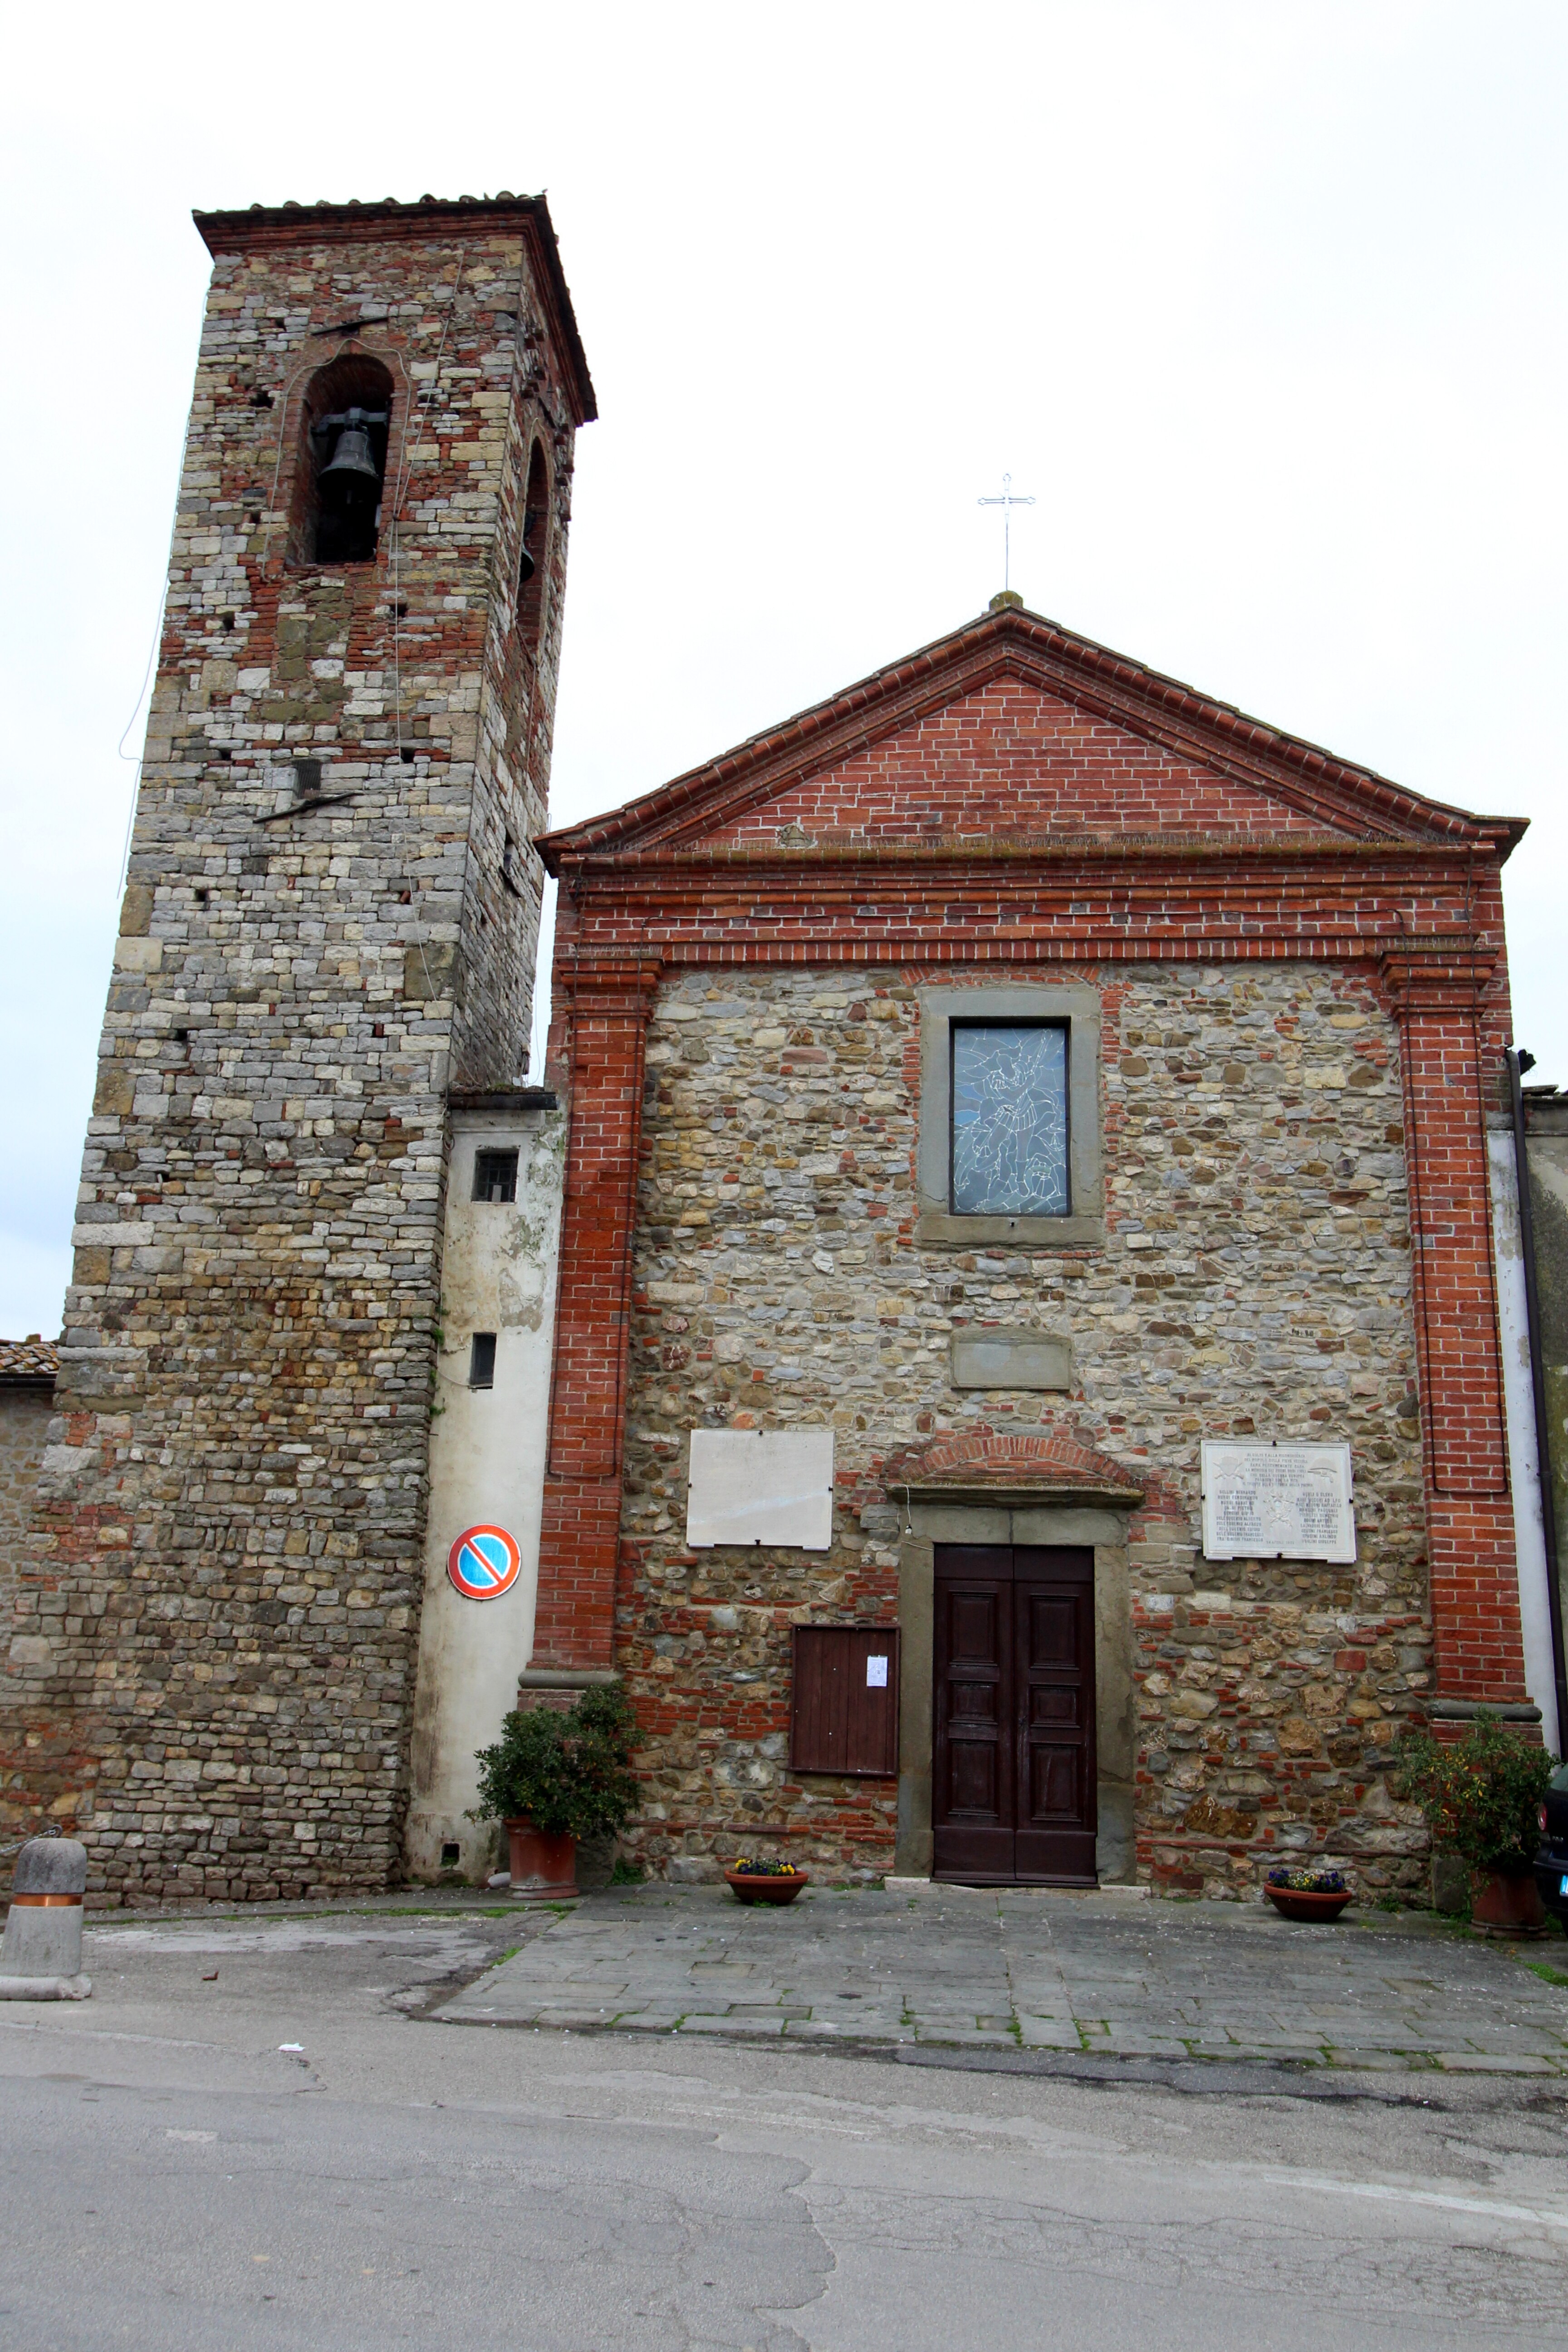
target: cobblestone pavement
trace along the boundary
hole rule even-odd
[[[1499,1947],[1423,1914],[1350,1914],[1336,1926],[1290,1924],[1260,1905],[1184,1905],[1109,1891],[1089,1895],[923,1886],[913,1892],[810,1889],[790,1908],[741,1907],[726,1890],[659,1885],[594,1895],[546,1924],[535,1915],[523,1948],[432,2013],[444,2021],[868,2043],[887,2042],[1161,2058],[1292,2061],[1324,2066],[1532,2074],[1568,2074],[1568,1977],[1561,1938]],[[1556,1984],[1533,1972],[1531,1962],[1563,1976]]]

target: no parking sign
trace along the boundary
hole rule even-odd
[[[521,1550],[510,1532],[498,1526],[480,1524],[466,1529],[450,1546],[447,1571],[453,1587],[465,1598],[480,1601],[496,1598],[510,1589],[521,1572]]]

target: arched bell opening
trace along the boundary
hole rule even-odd
[[[378,549],[394,392],[393,377],[385,365],[363,353],[343,355],[318,371],[306,390],[301,427],[302,438],[291,542],[298,560],[328,566],[374,562]]]
[[[547,462],[542,444],[535,440],[530,455],[521,532],[518,572],[517,631],[525,651],[531,656],[537,646],[542,614],[548,554],[550,488]]]

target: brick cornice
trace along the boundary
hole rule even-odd
[[[1524,832],[1525,820],[1478,816],[1425,798],[1037,615],[1009,609],[980,619],[613,813],[539,838],[548,870],[556,874],[594,854],[623,855],[722,827],[802,779],[833,767],[1005,675],[1021,678],[1183,759],[1271,794],[1335,830],[1363,837],[1446,839],[1502,859]]]
[[[763,843],[731,844],[708,841],[589,852],[560,861],[577,888],[609,881],[631,888],[644,876],[667,889],[707,890],[732,873],[752,888],[770,884],[799,889],[822,869],[900,871],[969,878],[992,867],[1011,877],[1018,867],[1238,866],[1251,874],[1270,868],[1358,866],[1394,878],[1407,873],[1427,883],[1435,867],[1462,877],[1469,873],[1473,856],[1468,845],[1448,840],[1359,839],[1344,835],[1261,834],[1237,832],[1215,834],[1021,835],[999,838],[972,835],[928,841],[890,841],[847,834],[818,836],[809,847]],[[537,836],[534,845],[543,847],[552,837]]]
[[[1435,938],[1429,960],[1419,953],[1422,943],[1390,931],[1332,927],[1318,931],[1253,917],[1245,927],[1209,909],[1205,928],[1107,930],[1104,917],[1067,923],[1042,915],[1039,929],[956,925],[942,919],[858,930],[830,912],[816,925],[787,929],[776,917],[752,929],[723,937],[710,921],[685,934],[671,922],[659,940],[661,963],[652,968],[628,955],[620,982],[616,977],[613,949],[600,950],[598,976],[579,996],[561,973],[556,987],[584,1010],[647,1013],[658,975],[669,968],[820,964],[974,966],[1043,964],[1091,966],[1133,962],[1313,961],[1374,964],[1396,1011],[1473,1007],[1498,965],[1493,950]],[[614,926],[615,913],[606,909],[605,928]]]

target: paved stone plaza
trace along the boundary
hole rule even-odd
[[[1180,1904],[1110,1892],[1087,1895],[940,1886],[854,1892],[811,1888],[788,1909],[740,1906],[724,1889],[660,1885],[598,1893],[565,1912],[530,1915],[524,1947],[434,2013],[448,2022],[986,2048],[1164,2059],[1280,2060],[1338,2067],[1544,2074],[1568,2074],[1568,1985],[1545,1981],[1528,1963],[1556,1969],[1567,1957],[1559,1937],[1514,1947],[1493,1945],[1426,1914],[1350,1913],[1337,1927],[1291,1925],[1259,1905]]]

